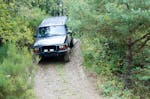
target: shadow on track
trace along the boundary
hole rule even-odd
[[[45,66],[49,64],[57,64],[55,63],[65,64],[65,61],[64,63],[63,57],[46,57],[48,58],[43,58],[39,61],[38,65],[40,65],[44,66],[45,64]]]

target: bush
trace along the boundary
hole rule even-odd
[[[126,90],[124,89],[124,85],[118,78],[112,77],[113,75],[109,77],[107,76],[102,75],[104,76],[100,79],[102,80],[102,79],[104,80],[99,82],[99,87],[101,90],[101,94],[109,99],[139,99],[139,96],[135,96],[133,95],[131,90]],[[105,77],[105,79],[102,78]]]
[[[29,82],[29,76],[30,78],[32,73],[33,67],[33,65],[31,60],[31,56],[27,50],[28,49],[24,48],[23,49],[18,51],[18,49],[13,45],[15,44],[7,44],[1,47],[0,48],[0,52],[4,55],[0,54],[1,55],[6,57],[0,57],[1,61],[0,66],[0,99],[33,99],[34,94],[33,93],[31,85],[32,84],[30,80]]]
[[[115,50],[118,49],[120,46],[122,46],[116,43],[111,41],[111,42],[107,40],[108,39],[102,37],[102,36],[98,38],[90,36],[90,38],[84,34],[81,39],[83,44],[82,47],[83,54],[85,62],[85,66],[92,67],[98,74],[102,74],[109,75],[109,73],[122,74],[124,69],[123,67],[124,63],[123,60],[125,56],[123,55],[125,52],[124,53],[123,48],[118,51],[119,50]]]
[[[149,49],[147,48],[144,49],[142,53],[137,55],[134,59],[133,65],[131,69],[131,74],[132,86],[131,90],[125,90],[124,87],[124,79],[123,81],[124,75],[123,77],[124,71],[124,67],[125,63],[123,59],[125,58],[124,51],[125,48],[115,42],[113,42],[102,37],[98,38],[90,36],[84,34],[81,38],[81,42],[82,51],[84,59],[84,64],[86,67],[86,68],[95,72],[100,75],[104,75],[100,78],[102,79],[104,76],[107,80],[106,79],[104,83],[100,83],[100,88],[102,92],[103,95],[106,96],[113,97],[111,98],[117,99],[120,97],[122,97],[122,99],[126,99],[127,96],[130,99],[134,98],[137,99],[141,97],[147,98],[149,95],[148,90],[150,89],[149,85],[150,77],[149,78],[150,73],[149,57],[148,58],[149,53]]]
[[[29,8],[29,6],[25,5],[21,4],[23,5],[17,7],[16,4],[16,2],[13,2],[9,5],[6,4],[1,1],[0,0],[1,5],[0,6],[0,13],[1,11],[0,20],[0,40],[4,40],[3,41],[4,43],[8,41],[11,42],[17,43],[20,47],[26,46],[30,46],[33,42],[33,34],[36,30],[36,28],[42,20],[46,16],[45,12],[40,10],[40,8]],[[18,2],[19,3],[24,2],[22,1]],[[1,44],[2,41],[0,41]]]

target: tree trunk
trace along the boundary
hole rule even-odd
[[[128,88],[131,86],[130,73],[131,68],[130,70],[131,66],[132,60],[132,40],[130,36],[127,38],[127,40],[126,45],[127,43],[126,54],[126,62],[125,75],[125,87]]]

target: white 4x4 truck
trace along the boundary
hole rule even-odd
[[[69,31],[67,26],[66,24],[67,18],[66,16],[63,16],[59,17],[55,17],[44,19],[40,25],[39,26],[37,32],[37,34],[33,36],[36,38],[33,48],[35,57],[37,55],[42,58],[44,57],[59,56],[63,56],[64,60],[64,61],[68,62],[70,60],[69,49],[73,47],[73,39],[72,32]]]

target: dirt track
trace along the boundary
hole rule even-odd
[[[80,52],[79,42],[77,42],[75,46],[72,50],[71,59],[71,61],[67,63],[65,63],[58,59],[57,60],[53,59],[50,59],[42,60],[39,65],[37,72],[35,75],[35,85],[34,89],[38,99],[102,99],[98,94],[98,93],[93,86],[89,80],[88,80],[86,75],[83,70],[81,53]]]

